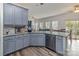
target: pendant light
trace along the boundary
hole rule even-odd
[[[44,3],[40,3],[40,5],[44,5]]]
[[[74,6],[74,11],[75,13],[79,13],[79,5],[75,5],[77,6]]]

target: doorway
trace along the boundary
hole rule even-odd
[[[72,21],[71,19],[70,21],[66,21],[65,25],[66,24],[66,31],[70,33],[67,41],[68,41],[68,46],[67,46],[67,49],[68,49],[67,55],[78,55],[79,56],[79,21]],[[71,32],[71,33],[70,32]],[[70,38],[71,37],[71,38]]]

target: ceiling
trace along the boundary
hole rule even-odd
[[[41,3],[15,3],[15,5],[21,6],[25,8],[29,9],[29,19],[35,19],[33,18],[37,19],[47,17],[56,15],[67,11],[71,9],[71,7],[75,6],[73,5],[77,5],[79,4],[71,3],[45,3],[42,5],[39,4]]]

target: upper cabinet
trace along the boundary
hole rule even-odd
[[[4,7],[3,14],[4,12],[3,17],[3,21],[4,25],[13,25],[18,26],[16,25],[21,26],[23,26],[28,24],[28,9],[23,8],[12,4],[4,4],[4,5],[3,9]]]
[[[9,4],[4,4],[3,7],[4,5],[3,9],[4,7],[3,12],[3,22],[6,26],[7,25],[10,24],[8,25],[15,24],[14,19],[14,6],[13,6]]]
[[[24,25],[28,25],[28,11],[25,10],[27,9],[22,9],[21,15],[22,17],[22,24]]]
[[[20,8],[16,6],[14,6],[14,10],[15,14],[14,12],[14,18],[16,19],[15,22],[16,20],[15,25],[22,25],[22,15],[21,17],[22,13],[21,15],[22,11],[21,8]]]

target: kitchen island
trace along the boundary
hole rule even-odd
[[[4,55],[5,55],[15,52],[24,48],[26,48],[30,46],[41,46],[46,47],[50,49],[51,49],[51,50],[63,55],[65,54],[66,44],[67,40],[65,38],[66,35],[61,35],[57,34],[57,36],[55,32],[55,34],[53,33],[54,34],[50,33],[38,32],[33,32],[29,33],[28,32],[24,33],[10,35],[4,35],[3,40],[3,48],[4,52],[3,50]],[[50,43],[50,44],[49,45],[49,43]]]

